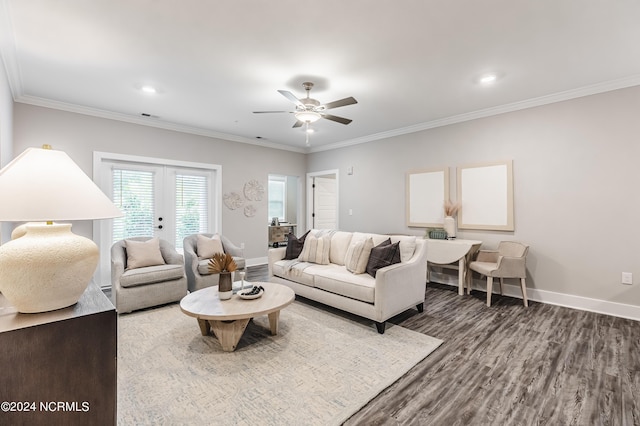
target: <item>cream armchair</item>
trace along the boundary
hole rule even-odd
[[[188,290],[191,292],[207,287],[218,285],[219,274],[211,274],[208,270],[208,266],[209,258],[198,255],[197,250],[198,235],[202,235],[208,238],[214,237],[214,234],[206,233],[201,234],[193,234],[184,238],[183,243],[185,266],[188,283]],[[242,248],[236,246],[226,237],[220,236],[224,252],[230,254],[236,263],[239,270],[245,268],[245,260]]]
[[[519,278],[525,307],[528,307],[528,301],[526,293],[526,257],[528,252],[529,246],[518,242],[508,241],[502,241],[496,250],[480,250],[475,261],[472,261],[469,265],[469,269],[487,277],[487,306],[491,307],[491,302],[493,278],[500,278],[500,294],[502,295],[503,278]]]
[[[187,293],[187,281],[182,257],[169,242],[159,239],[159,247],[161,256],[160,263],[164,260],[164,264],[141,267],[132,267],[128,264],[128,258],[126,248],[126,240],[117,241],[111,248],[111,272],[112,290],[115,296],[115,303],[118,313],[125,313],[140,309],[156,306],[181,300]],[[150,240],[150,237],[134,237],[127,240],[144,242]]]

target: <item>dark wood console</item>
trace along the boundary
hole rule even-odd
[[[67,308],[39,314],[20,314],[0,295],[0,405],[0,424],[15,425],[69,425],[74,424],[97,425],[116,425],[117,386],[116,367],[117,345],[117,316],[114,306],[97,285],[91,283],[77,304]]]

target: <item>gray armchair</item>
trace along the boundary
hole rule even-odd
[[[127,269],[126,240],[117,241],[111,248],[111,272],[112,290],[115,295],[115,303],[118,313],[124,313],[181,300],[187,293],[187,280],[183,260],[183,256],[179,254],[171,244],[164,240],[159,239],[160,251],[166,264],[131,269]],[[152,237],[136,237],[128,239],[135,241],[147,241]]]
[[[528,308],[528,301],[526,293],[526,257],[528,252],[529,246],[518,242],[508,241],[502,241],[496,250],[480,250],[475,261],[472,261],[469,265],[469,269],[487,277],[487,306],[491,307],[491,302],[493,278],[500,278],[500,294],[502,295],[503,278],[519,278],[523,297],[524,306]]]
[[[184,238],[183,243],[185,262],[185,266],[188,283],[188,290],[192,292],[207,287],[218,285],[219,275],[209,273],[208,268],[209,258],[200,257],[197,253],[197,247],[198,235],[202,235],[208,238],[212,238],[214,234],[206,233],[200,234],[193,234]],[[238,269],[244,269],[246,265],[243,249],[235,245],[227,238],[221,235],[220,236],[224,252],[230,254],[233,258],[237,265]]]

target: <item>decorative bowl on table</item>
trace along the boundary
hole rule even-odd
[[[249,288],[248,288],[238,292],[238,296],[242,299],[249,300],[256,299],[262,296],[264,292],[264,288],[261,286],[254,286]]]

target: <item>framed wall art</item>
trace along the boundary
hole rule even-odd
[[[460,166],[457,169],[457,196],[461,206],[458,216],[458,229],[498,230],[507,231],[514,231],[513,184],[512,160],[506,161]]]
[[[408,227],[442,227],[444,220],[444,212],[443,208],[444,200],[449,198],[449,171],[448,167],[434,169],[411,171],[406,174],[406,222]]]

